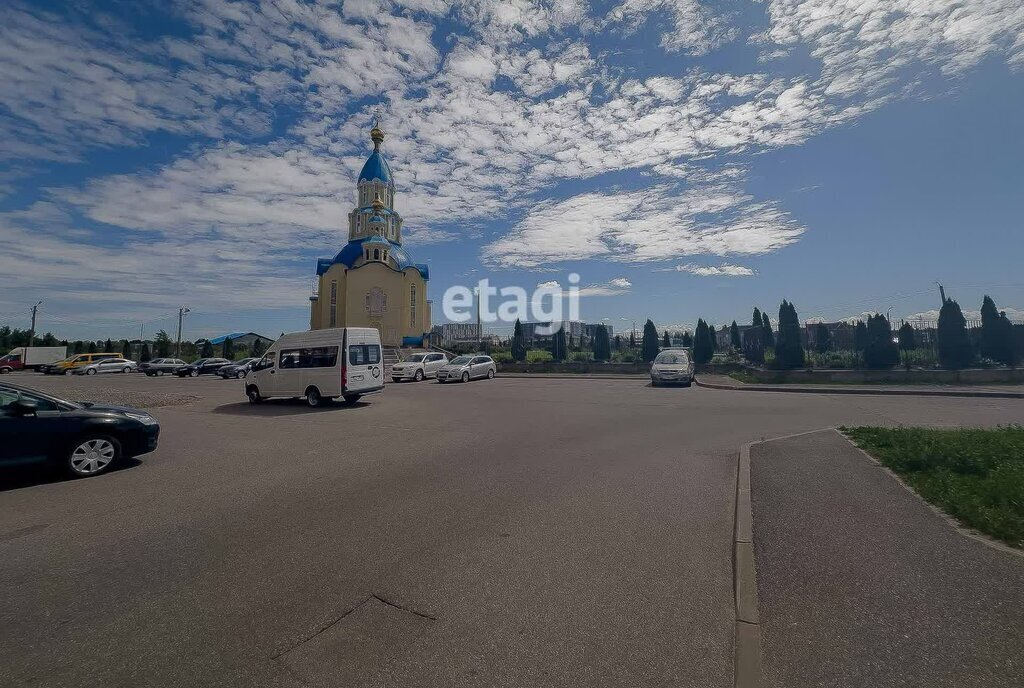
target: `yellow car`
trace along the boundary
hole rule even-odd
[[[45,370],[46,374],[60,374],[71,375],[73,369],[101,361],[114,358],[120,358],[122,354],[116,353],[85,353],[72,356],[51,365]]]

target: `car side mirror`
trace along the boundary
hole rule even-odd
[[[17,416],[33,416],[37,414],[38,406],[35,401],[20,399],[11,404],[9,407],[12,415]]]

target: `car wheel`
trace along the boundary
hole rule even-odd
[[[660,384],[661,383],[657,380],[652,378],[651,383],[652,387],[658,387]]]
[[[67,369],[64,373],[64,375],[69,376],[72,374],[72,369]]]
[[[257,404],[261,402],[262,398],[257,387],[253,385],[248,387],[246,391],[247,397],[251,404]]]
[[[162,376],[164,375],[164,371],[163,370],[159,370],[154,374],[157,376]]]
[[[106,471],[120,458],[121,448],[117,440],[109,436],[97,435],[80,440],[72,449],[68,456],[66,467],[70,474],[76,477],[85,477],[97,475]]]
[[[424,375],[422,370],[417,370],[414,377],[414,381],[416,382],[420,382],[424,379]]]
[[[192,377],[198,377],[199,373],[199,371],[197,370],[193,370],[188,374]]]
[[[342,396],[344,400],[347,404],[354,404],[361,398],[361,394],[346,394]]]
[[[487,378],[492,380],[495,376],[495,372],[493,369],[489,369],[487,374]]]
[[[236,374],[236,379],[243,379],[246,375],[245,371],[244,371],[239,370]]]
[[[86,372],[87,375],[95,375],[97,371],[94,369],[88,369]]]
[[[321,396],[319,390],[316,388],[310,388],[306,393],[305,397],[307,405],[312,408],[315,408],[321,405]]]
[[[122,372],[126,374],[131,372],[131,367],[129,366],[125,366],[122,370]]]
[[[463,373],[462,378],[462,382],[467,384],[470,380],[470,375],[468,371]]]

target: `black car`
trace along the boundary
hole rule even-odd
[[[176,358],[159,358],[146,362],[139,363],[139,371],[144,373],[148,376],[158,376],[175,372],[179,368],[186,365],[184,361]]]
[[[173,372],[180,377],[195,377],[205,374],[214,374],[221,368],[232,363],[225,358],[204,358],[178,368]]]
[[[105,472],[122,459],[151,452],[157,448],[159,425],[155,418],[143,410],[68,401],[17,385],[0,383],[0,466],[51,462],[75,477],[93,476]]]
[[[258,358],[245,358],[222,367],[216,371],[218,375],[225,379],[234,378],[240,379],[245,377],[252,368],[260,359]]]

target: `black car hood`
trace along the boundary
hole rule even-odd
[[[94,404],[90,402],[82,403],[82,408],[77,410],[109,414],[122,415],[129,413],[147,415],[151,415],[147,411],[129,407],[101,404]]]

